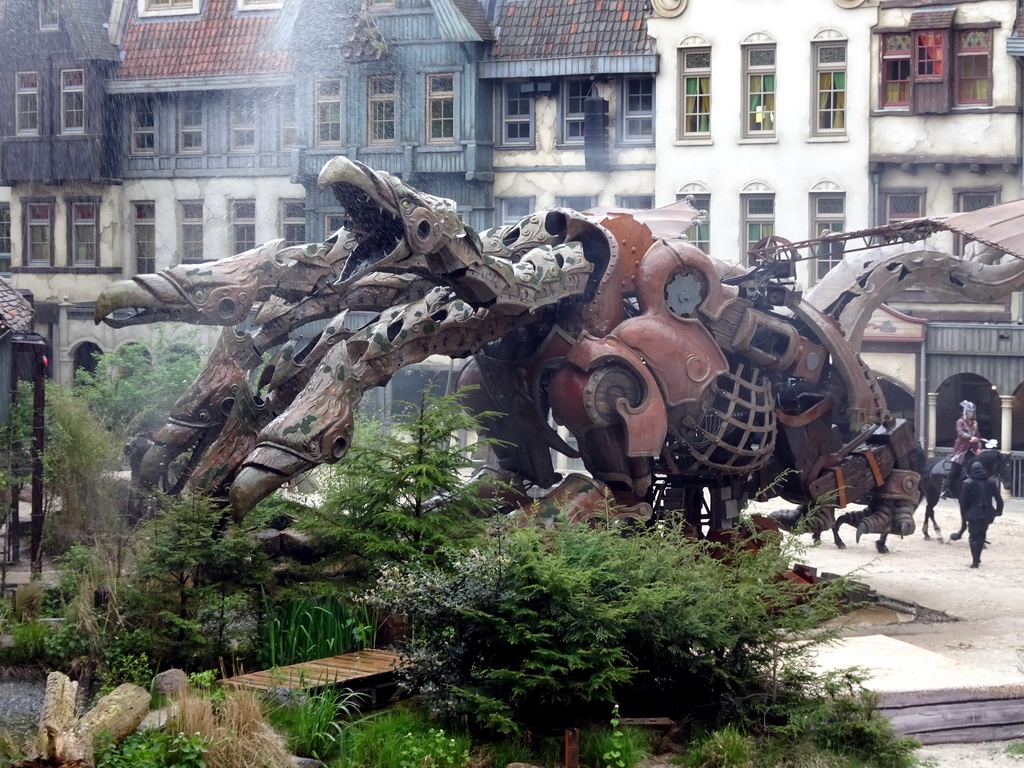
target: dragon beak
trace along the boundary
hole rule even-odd
[[[177,287],[161,275],[147,274],[128,280],[117,281],[105,287],[97,298],[94,311],[94,320],[97,325],[103,322],[115,329],[150,321],[154,319],[172,319],[175,314],[188,309]],[[116,310],[135,309],[135,315],[124,318],[114,319],[113,314]]]
[[[314,466],[312,462],[298,456],[290,451],[266,444],[260,444],[250,455],[232,482],[229,497],[229,502],[234,519],[240,523],[256,504],[289,480]]]

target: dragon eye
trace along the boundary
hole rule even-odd
[[[200,288],[193,291],[193,297],[198,301],[203,301],[206,297],[206,291]]]
[[[321,452],[321,447],[318,441],[311,441],[307,446],[306,453],[312,457],[318,457]]]

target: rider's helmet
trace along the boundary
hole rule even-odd
[[[974,418],[976,414],[976,408],[974,403],[967,400],[963,400],[960,404],[963,410],[963,416],[966,418]]]

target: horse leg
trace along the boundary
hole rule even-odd
[[[886,547],[886,541],[889,533],[882,533],[877,541],[875,545],[877,550],[881,554],[887,554],[891,551]]]
[[[959,530],[955,533],[951,534],[949,538],[954,541],[960,540],[967,528],[967,522],[963,515],[961,511],[961,525]]]
[[[839,535],[839,528],[843,525],[848,523],[848,516],[845,514],[837,518],[831,529],[833,536],[835,546],[839,549],[846,549],[846,545]]]

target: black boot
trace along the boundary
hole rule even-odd
[[[970,543],[970,547],[972,555],[972,561],[971,568],[978,568],[980,564],[980,560],[983,544],[971,541]]]

